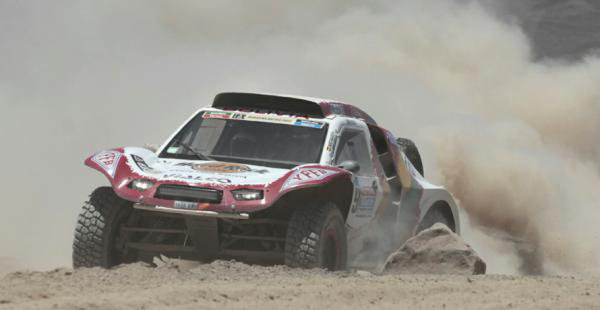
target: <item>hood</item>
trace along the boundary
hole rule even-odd
[[[182,182],[190,184],[218,184],[222,186],[233,185],[267,185],[284,176],[290,170],[276,168],[218,161],[188,160],[159,158],[156,154],[145,149],[129,147],[124,149],[124,155],[127,159],[127,163],[133,172],[144,177],[160,181],[173,181]]]

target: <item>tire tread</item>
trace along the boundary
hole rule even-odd
[[[320,236],[320,231],[324,225],[328,214],[332,212],[340,211],[334,204],[327,204],[321,205],[315,204],[300,208],[293,214],[288,227],[285,246],[285,264],[291,267],[310,268],[314,268],[318,267],[318,248]]]
[[[130,203],[118,197],[114,192],[111,187],[99,187],[90,195],[90,199],[85,202],[78,217],[74,235],[72,260],[74,268],[87,267],[94,267],[98,266],[106,268],[110,267],[111,262],[108,254],[110,233],[112,228],[111,225],[121,208],[127,207]]]

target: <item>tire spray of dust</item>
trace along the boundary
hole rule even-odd
[[[494,19],[490,19],[478,30],[495,28],[497,32],[487,33],[498,39],[493,45],[480,45],[474,40],[470,45],[471,60],[455,54],[450,57],[449,62],[435,63],[444,79],[426,78],[449,103],[449,107],[461,112],[464,123],[449,121],[442,128],[430,129],[429,136],[434,145],[441,182],[455,195],[466,212],[472,225],[491,236],[514,245],[513,251],[520,259],[519,271],[525,274],[598,272],[600,231],[596,224],[600,219],[600,97],[600,58],[592,55],[575,64],[548,60],[532,63],[530,50],[520,37],[519,29],[499,26]],[[443,46],[452,50],[460,47],[448,42]],[[465,29],[463,36],[469,37],[470,31]],[[503,54],[494,54],[499,47]]]

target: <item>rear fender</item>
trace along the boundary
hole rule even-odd
[[[460,235],[460,229],[461,225],[458,214],[458,208],[453,197],[448,191],[443,188],[430,188],[425,190],[423,201],[421,203],[421,216],[419,222],[423,221],[424,217],[433,209],[437,207],[442,207],[446,208],[451,212],[453,221],[455,226],[455,232]]]

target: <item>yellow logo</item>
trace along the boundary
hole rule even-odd
[[[235,173],[239,173],[252,171],[251,168],[245,165],[229,163],[209,163],[205,164],[199,164],[193,165],[193,169],[200,171],[207,172]]]

